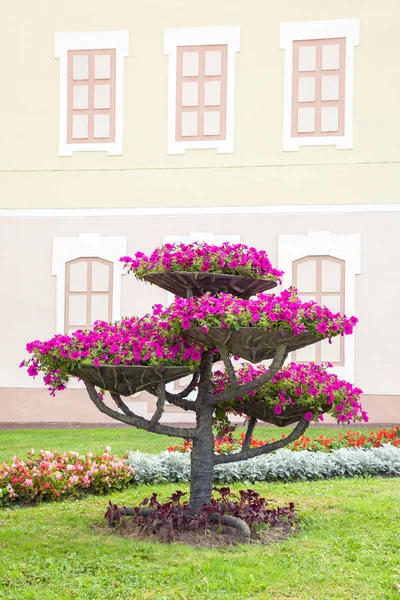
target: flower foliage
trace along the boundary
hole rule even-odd
[[[400,448],[390,443],[384,443],[379,447],[366,448],[358,447],[334,449],[329,452],[304,450],[300,452],[284,449],[244,461],[218,465],[214,469],[214,481],[224,485],[236,482],[279,481],[315,480],[336,477],[373,476],[373,475],[400,476]],[[136,483],[156,484],[165,483],[181,483],[190,481],[190,466],[191,458],[189,453],[173,452],[163,452],[157,455],[151,455],[132,451],[129,455],[129,462],[135,470],[134,479]]]
[[[206,294],[197,298],[186,299],[178,298],[167,308],[163,310],[160,305],[155,305],[154,314],[159,314],[163,319],[174,322],[174,330],[178,333],[192,327],[201,327],[206,333],[210,327],[236,329],[243,327],[256,327],[267,331],[286,330],[292,330],[296,335],[305,330],[314,333],[322,338],[329,338],[342,334],[352,334],[354,327],[359,320],[355,317],[347,318],[331,311],[324,306],[319,306],[315,301],[302,302],[297,295],[297,290],[293,288],[282,292],[278,295],[272,294],[258,294],[254,299],[246,300],[237,298],[230,294],[221,294],[217,297]]]
[[[149,366],[164,365],[186,365],[194,370],[200,363],[203,348],[199,343],[180,335],[173,334],[169,324],[155,316],[141,318],[127,318],[112,324],[102,321],[97,321],[90,330],[79,330],[71,335],[56,335],[49,341],[41,342],[37,340],[26,345],[26,350],[33,355],[29,360],[23,361],[20,366],[26,366],[29,375],[35,378],[41,370],[44,375],[44,382],[53,396],[57,390],[63,390],[76,367],[87,364],[96,366],[105,365],[145,365]]]
[[[358,421],[368,421],[367,413],[363,410],[360,401],[362,390],[330,373],[326,368],[333,366],[329,363],[326,365],[290,363],[275,375],[269,383],[232,403],[222,404],[219,408],[215,418],[221,422],[228,421],[224,414],[232,409],[236,414],[241,414],[241,409],[245,410],[245,402],[252,401],[263,402],[275,415],[283,417],[288,413],[299,412],[309,421],[323,420],[322,413],[327,413],[335,417],[339,423],[346,423]],[[246,362],[236,373],[237,379],[240,384],[249,382],[268,372],[267,368],[262,365],[255,366]],[[229,379],[226,372],[216,371],[214,375],[214,389],[216,394],[224,391],[229,384]],[[227,434],[231,425],[227,422],[225,428]]]
[[[3,463],[0,467],[0,506],[14,503],[23,504],[48,500],[59,500],[71,496],[79,496],[84,493],[105,493],[110,491],[123,489],[133,478],[134,470],[128,463],[128,459],[115,456],[111,454],[111,450],[108,446],[102,455],[94,455],[90,453],[84,455],[71,451],[62,453],[45,451],[36,452],[32,449],[25,461],[15,457],[10,465]]]
[[[154,250],[149,257],[138,251],[133,258],[127,256],[120,259],[128,270],[134,273],[138,280],[149,274],[167,271],[204,272],[240,275],[279,281],[283,273],[273,268],[265,251],[259,251],[252,247],[250,248],[243,244],[233,244],[226,242],[219,246],[198,242],[191,244],[167,244]]]
[[[293,524],[295,513],[295,506],[293,502],[283,507],[275,507],[271,505],[255,491],[250,489],[239,491],[238,497],[227,487],[213,489],[218,494],[212,497],[210,504],[204,505],[196,514],[191,513],[187,502],[180,500],[187,494],[177,489],[165,503],[159,503],[156,492],[150,498],[145,498],[139,506],[135,508],[132,518],[133,523],[145,531],[160,532],[165,536],[166,541],[170,542],[174,541],[174,532],[181,530],[190,530],[207,529],[213,516],[217,523],[223,515],[229,515],[243,520],[251,527],[262,524],[269,526],[274,526],[282,524]],[[115,520],[119,521],[121,517],[118,506],[110,502],[105,517],[112,525]],[[145,506],[147,509],[144,515],[142,510]]]

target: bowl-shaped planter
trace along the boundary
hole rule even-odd
[[[199,326],[194,328],[184,329],[185,335],[193,338],[210,347],[221,347],[226,349],[230,353],[253,363],[257,363],[274,357],[275,351],[279,346],[286,345],[287,352],[291,352],[309,345],[319,342],[323,337],[307,331],[295,335],[291,329],[280,331],[268,331],[255,327],[242,327],[237,330],[228,329],[216,327],[210,327],[206,334]]]
[[[299,422],[310,409],[306,407],[289,405],[283,408],[283,412],[279,415],[275,414],[274,409],[266,405],[262,397],[258,399],[256,394],[251,400],[247,400],[240,404],[240,411],[248,416],[257,418],[257,419],[267,423],[273,424],[279,427],[283,427]],[[329,404],[322,407],[320,413],[324,412],[329,409]]]
[[[161,381],[168,383],[191,374],[190,368],[183,366],[124,366],[102,365],[98,368],[92,365],[83,365],[74,369],[74,375],[79,378],[105,390],[116,393],[122,396],[129,396],[149,388],[153,388]]]
[[[240,298],[247,299],[254,295],[273,288],[277,286],[277,281],[246,276],[201,272],[167,271],[163,272],[150,274],[145,276],[144,280],[156,285],[178,296],[185,298],[202,296],[209,291],[213,296],[222,293],[228,293]]]

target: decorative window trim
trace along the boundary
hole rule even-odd
[[[306,22],[282,23],[280,27],[280,49],[285,50],[284,67],[283,147],[283,151],[298,151],[301,146],[311,146],[336,145],[336,149],[351,149],[353,145],[353,107],[354,85],[354,47],[359,45],[360,20],[356,18],[348,19]],[[344,122],[344,136],[292,137],[292,95],[293,73],[293,41],[329,39],[330,38],[346,38],[345,81]]]
[[[300,295],[303,301],[311,300],[310,296],[314,296],[314,298],[318,304],[323,304],[322,297],[339,297],[340,301],[340,306],[339,311],[341,314],[345,313],[345,280],[346,264],[344,260],[333,256],[311,256],[307,256],[293,261],[292,266],[292,275],[293,285],[298,289],[297,281],[298,277],[298,265],[310,262],[315,262],[316,270],[315,292],[306,292],[298,290],[299,297]],[[336,292],[328,291],[322,292],[322,277],[323,261],[333,262],[340,265],[340,291]],[[326,361],[322,360],[322,350],[321,346],[323,342],[321,342],[315,346],[315,360],[302,360],[297,358],[297,351],[292,353],[292,357],[295,362],[302,363],[307,363],[316,362],[319,364]],[[329,360],[329,362],[335,366],[344,366],[345,362],[345,353],[344,336],[339,336],[340,350],[339,361]]]
[[[72,156],[74,152],[106,151],[108,155],[122,155],[123,143],[123,110],[124,88],[124,57],[129,56],[129,31],[119,31],[83,32],[64,32],[55,34],[55,57],[60,59],[59,108],[59,156]],[[68,86],[68,50],[101,50],[104,49],[116,49],[115,129],[115,141],[107,143],[67,143],[67,123],[68,119],[67,110]]]
[[[307,256],[318,256],[325,255],[345,260],[345,313],[349,316],[354,315],[356,306],[355,298],[356,276],[361,273],[361,234],[334,234],[329,231],[315,231],[297,235],[279,235],[278,242],[278,268],[284,271],[282,284],[284,289],[290,287],[292,283],[293,270],[292,268],[293,262]],[[332,369],[338,376],[351,382],[355,380],[355,336],[346,336],[344,340],[345,350],[345,366],[337,366]]]
[[[217,27],[168,29],[164,30],[164,54],[169,56],[168,93],[168,133],[167,154],[184,154],[189,149],[215,149],[220,153],[234,153],[234,103],[235,81],[235,65],[236,53],[240,51],[241,26],[219,26]],[[203,45],[228,45],[227,68],[226,130],[226,140],[182,141],[176,141],[176,117],[177,59],[177,46],[200,46]]]
[[[112,320],[117,320],[121,318],[121,295],[122,281],[121,276],[125,274],[122,263],[118,259],[127,253],[127,238],[123,236],[115,237],[98,234],[81,234],[75,237],[53,237],[52,275],[56,275],[56,331],[60,333],[65,331],[65,296],[66,274],[66,263],[78,258],[91,257],[101,258],[113,263],[113,270],[112,293],[113,298],[112,307]]]

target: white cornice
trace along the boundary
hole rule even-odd
[[[331,214],[372,213],[400,213],[400,203],[379,204],[374,204],[297,205],[212,206],[192,207],[152,207],[120,208],[46,208],[0,209],[0,218],[84,218],[104,217],[102,218],[119,217],[156,216],[183,216],[220,215],[274,215]]]

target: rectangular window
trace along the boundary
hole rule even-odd
[[[334,313],[344,314],[345,310],[345,261],[329,256],[309,256],[293,262],[293,284],[298,290],[298,294],[303,303],[312,300],[320,305],[324,305]],[[293,353],[293,361],[304,363],[314,362],[319,363],[330,362],[336,366],[344,366],[344,336],[333,337],[330,344],[328,339],[312,346],[308,346]]]
[[[115,141],[115,128],[116,54],[115,49],[102,50],[68,50],[68,124],[67,139],[68,143],[109,143]]]
[[[79,258],[66,263],[65,308],[65,333],[70,334],[78,329],[84,329],[89,327],[97,320],[112,321],[112,297],[113,263],[99,258]]]
[[[292,136],[306,137],[329,136],[343,136],[345,128],[345,72],[346,38],[339,38],[335,39],[293,41],[293,71],[292,124]]]
[[[216,45],[214,46],[190,46],[177,48],[177,82],[176,105],[176,141],[213,140],[226,140],[227,65],[227,45]]]
[[[355,46],[359,46],[360,22],[358,18],[332,20],[282,23],[280,27],[280,48],[285,51],[284,62],[283,133],[283,151],[298,151],[301,146],[317,146],[330,145],[340,149],[353,149],[354,67]]]
[[[93,31],[91,32],[64,32],[55,34],[55,55],[59,60],[60,77],[59,86],[59,156],[73,156],[74,152],[86,152],[101,151],[111,155],[121,155],[123,151],[124,64],[124,58],[129,55],[129,31]]]

